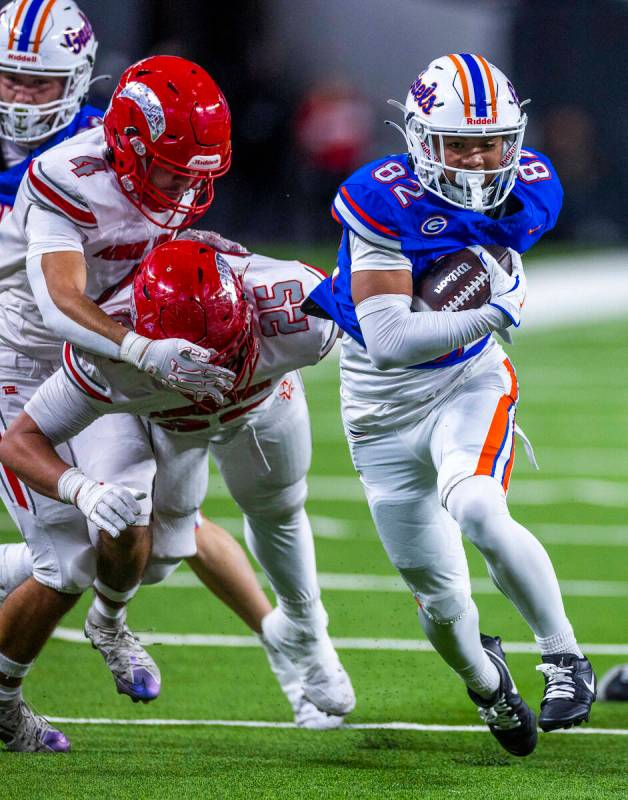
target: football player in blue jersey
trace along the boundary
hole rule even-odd
[[[541,656],[545,687],[539,722],[544,730],[569,727],[587,720],[595,694],[595,677],[574,636],[549,556],[534,536],[510,516],[506,496],[513,460],[518,385],[513,366],[491,333],[519,325],[526,284],[519,257],[556,223],[563,192],[551,162],[542,154],[521,148],[527,119],[514,89],[504,74],[480,55],[452,54],[434,60],[411,85],[403,110],[407,152],[386,156],[364,166],[341,185],[331,211],[343,229],[337,269],[307,300],[306,311],[332,316],[345,331],[341,352],[342,414],[353,461],[360,476],[377,530],[389,557],[417,599],[421,625],[437,651],[463,680],[482,717],[506,751],[527,756],[536,746],[536,717],[521,698],[509,673],[499,637],[481,635],[459,531],[482,552],[495,585],[513,602],[533,631]],[[491,301],[476,310],[414,313],[413,284],[435,258],[470,245],[485,262],[491,278]],[[513,276],[501,269],[484,246],[493,243],[512,249]]]
[[[98,124],[103,111],[85,103],[89,89],[98,44],[89,20],[73,1],[45,3],[41,0],[13,0],[0,11],[0,217],[12,208],[19,184],[30,163],[37,155],[81,131]]]

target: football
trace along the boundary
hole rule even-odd
[[[414,286],[414,307],[418,310],[457,311],[478,308],[489,300],[491,295],[489,274],[478,256],[469,247],[438,258],[428,270],[419,277]],[[489,245],[484,247],[508,274],[512,274],[512,261],[509,249],[496,245]]]

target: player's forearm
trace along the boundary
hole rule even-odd
[[[58,500],[58,484],[60,476],[71,467],[59,457],[50,441],[41,431],[27,413],[23,413],[11,424],[0,441],[0,462],[10,469],[30,487],[39,493]]]
[[[83,255],[77,252],[55,253],[34,256],[27,261],[27,271],[32,290],[46,326],[59,337],[79,346],[87,351],[110,358],[119,357],[121,343],[128,330],[108,317],[94,302],[84,295],[85,281]]]
[[[504,318],[500,311],[490,306],[459,312],[411,312],[410,307],[411,300],[407,295],[389,294],[371,296],[357,305],[356,311],[370,359],[379,370],[410,366],[435,359],[457,348],[471,343],[504,325]]]

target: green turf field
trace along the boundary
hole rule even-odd
[[[93,724],[90,720],[224,720],[289,722],[292,716],[265,663],[263,652],[245,639],[232,640],[241,646],[171,645],[166,638],[151,650],[163,670],[163,694],[154,704],[139,707],[116,694],[101,657],[85,645],[56,639],[48,646],[26,683],[26,696],[42,713],[82,721],[58,725],[73,739],[73,753],[66,757],[0,754],[0,798],[166,797],[359,798],[612,798],[628,795],[628,736],[603,735],[603,729],[620,729],[628,735],[628,705],[596,705],[588,728],[594,735],[542,735],[536,753],[524,761],[507,756],[487,733],[476,731],[353,729],[319,734],[292,729],[195,725],[145,726]],[[521,336],[511,351],[521,382],[520,423],[535,445],[542,472],[534,473],[519,449],[511,497],[514,514],[545,541],[563,583],[567,608],[581,641],[598,645],[624,645],[624,655],[591,655],[598,672],[628,658],[628,379],[625,368],[628,322]],[[376,537],[350,464],[339,421],[337,363],[333,358],[306,373],[315,445],[309,509],[314,518],[319,566],[332,635],[341,642],[341,656],[354,681],[359,703],[348,721],[355,724],[416,723],[428,726],[474,726],[479,722],[459,680],[430,652],[409,649],[421,637],[413,599],[401,589]],[[144,589],[132,604],[129,621],[136,629],[156,634],[249,635],[245,627],[183,571],[166,586]],[[492,591],[481,558],[469,553],[484,630],[515,644],[529,643],[532,637],[521,619],[503,598]],[[520,691],[537,708],[542,688],[536,655],[518,651],[509,657]],[[242,534],[235,509],[215,477],[204,510],[238,535]],[[62,623],[70,636],[82,627],[86,598]],[[373,649],[377,639],[397,640],[383,649]],[[16,538],[4,520],[3,540]]]

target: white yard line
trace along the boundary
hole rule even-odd
[[[256,648],[261,647],[258,637],[243,635],[182,634],[141,632],[136,631],[143,645],[157,644],[172,646],[187,646],[241,648]],[[333,642],[336,648],[350,650],[415,652],[434,652],[431,643],[425,640],[415,639],[368,638],[351,637],[334,637]],[[579,646],[590,655],[628,656],[628,645],[620,644],[601,644],[585,643]],[[80,629],[60,627],[54,631],[53,638],[62,641],[83,644],[89,643]],[[505,642],[503,646],[505,651],[511,653],[538,655],[538,649],[535,644],[528,642]]]
[[[608,525],[557,523],[533,523],[530,527],[536,537],[546,544],[555,544],[575,546],[607,546],[628,547],[628,525]],[[373,524],[367,520],[350,520],[318,515],[309,515],[315,538],[338,540],[368,541],[367,536],[373,541],[377,541]],[[212,520],[238,538],[243,538],[243,522],[241,516],[216,517],[212,516]],[[367,534],[363,534],[366,528]]]
[[[81,718],[46,716],[49,721],[56,724],[69,724],[103,726],[179,727],[220,727],[266,729],[298,729],[294,723],[288,722],[245,720],[178,719],[122,719],[100,718]],[[382,730],[459,733],[489,733],[487,726],[469,725],[447,725],[398,722],[344,724],[340,730]],[[575,735],[615,735],[624,736],[628,735],[628,729],[596,728],[577,728],[557,731],[553,733]]]
[[[396,575],[350,574],[318,572],[318,580],[322,589],[342,591],[409,593],[406,584]],[[563,595],[578,597],[628,597],[628,582],[583,580],[564,580],[560,582]],[[153,586],[157,588],[178,588],[192,589],[204,587],[194,573],[187,571],[178,571],[161,583]],[[490,578],[472,578],[472,589],[475,594],[500,594]],[[257,577],[263,585],[268,585],[265,577],[260,573]]]
[[[579,503],[589,505],[623,508],[628,507],[628,487],[626,483],[588,478],[564,478],[550,479],[517,477],[513,482],[509,494],[509,499],[512,505],[542,506],[563,503]],[[310,500],[315,501],[358,502],[365,503],[364,493],[357,476],[343,475],[309,475],[308,480],[308,495]],[[207,498],[212,499],[227,498],[229,494],[225,486],[220,480],[210,481]]]

